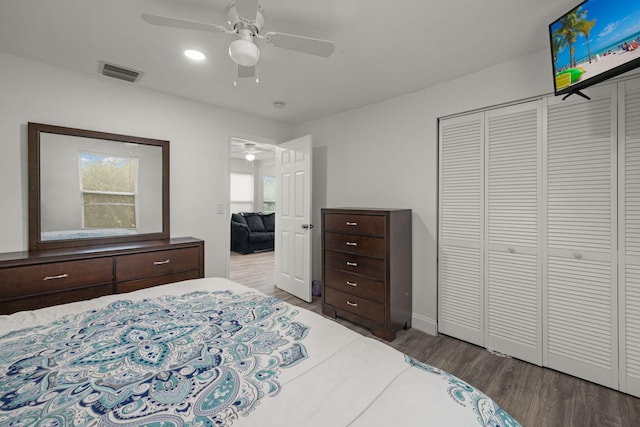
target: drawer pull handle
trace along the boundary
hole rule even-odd
[[[43,281],[59,279],[61,279],[69,277],[69,275],[65,273],[66,274],[62,274],[54,276],[47,276],[43,278]]]
[[[153,264],[156,265],[161,265],[168,264],[170,263],[170,259],[167,259],[163,261],[154,261]]]
[[[356,222],[351,222],[347,221],[346,224],[348,226],[357,226],[358,223]]]
[[[347,299],[346,304],[353,307],[357,307],[359,305],[356,303],[354,303],[348,300]]]
[[[354,282],[346,281],[346,284],[353,287],[357,287],[357,283]]]
[[[358,264],[355,262],[351,262],[347,261],[346,264],[348,266],[357,267]]]
[[[346,244],[348,246],[350,246],[357,247],[357,242],[351,242],[347,241]]]

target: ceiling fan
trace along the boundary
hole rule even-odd
[[[264,16],[262,8],[258,4],[258,0],[235,0],[228,6],[227,21],[227,26],[143,13],[141,18],[150,24],[169,27],[215,33],[234,34],[238,37],[229,45],[229,55],[237,66],[236,73],[237,77],[246,78],[256,77],[256,65],[259,59],[260,51],[254,40],[259,39],[269,44],[277,47],[324,57],[330,56],[334,50],[334,44],[330,41],[277,32],[270,32],[262,33],[264,26]]]
[[[261,151],[256,149],[256,144],[254,143],[245,143],[244,145],[245,149],[244,154],[245,159],[250,162],[254,160],[256,158],[256,154],[260,153]]]

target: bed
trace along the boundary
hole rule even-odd
[[[204,278],[0,317],[0,426],[44,425],[49,426],[296,426],[520,426],[517,422],[481,391],[445,372],[411,358],[383,343],[361,335],[329,319],[222,278]]]

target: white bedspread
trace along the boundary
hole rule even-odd
[[[94,425],[204,426],[209,425],[257,426],[516,426],[520,425],[480,391],[445,372],[413,360],[385,344],[360,335],[324,317],[268,297],[224,278],[206,278],[0,317],[0,425],[35,425],[37,419],[47,425],[89,426]]]

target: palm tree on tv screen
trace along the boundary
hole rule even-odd
[[[590,21],[584,19],[576,23],[575,27],[577,31],[585,36],[587,46],[588,56],[588,60],[590,64],[592,62],[591,55],[589,40],[589,35],[591,30],[596,23],[595,19]]]
[[[585,26],[584,22],[590,22],[585,20],[587,12],[586,10],[581,10],[579,7],[574,9],[559,20],[560,26],[554,31],[553,36],[557,36],[565,39],[567,44],[569,45],[570,61],[570,67],[576,67],[574,42],[575,43],[579,35],[585,33],[580,29],[584,30]],[[595,20],[591,22],[595,24]],[[587,29],[590,31],[591,27]]]
[[[552,59],[554,64],[556,64],[558,57],[558,53],[564,49],[567,45],[567,42],[565,38],[554,34],[552,38]]]

